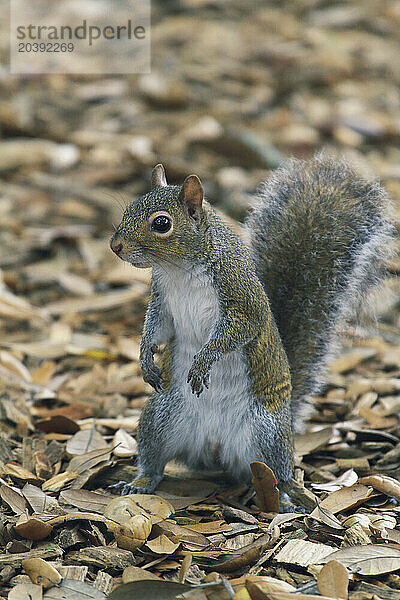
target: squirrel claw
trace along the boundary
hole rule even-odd
[[[157,485],[159,479],[153,479],[147,476],[143,476],[135,479],[130,483],[124,481],[120,481],[116,484],[108,486],[107,489],[113,493],[122,496],[134,494],[143,494],[152,493]]]

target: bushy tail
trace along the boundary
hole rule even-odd
[[[260,277],[266,289],[291,366],[293,390],[292,398],[295,430],[301,427],[308,395],[317,393],[323,382],[325,367],[334,350],[339,327],[350,316],[368,288],[380,279],[382,272],[381,265],[389,250],[393,229],[387,216],[389,200],[385,191],[378,183],[361,180],[344,161],[318,156],[310,161],[290,160],[263,184],[253,210],[248,219],[248,234]]]

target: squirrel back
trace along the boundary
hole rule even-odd
[[[337,345],[339,329],[345,319],[352,315],[359,301],[370,287],[379,281],[384,271],[382,267],[383,261],[388,254],[393,227],[385,213],[390,203],[386,192],[378,183],[362,180],[345,161],[319,155],[310,161],[290,160],[273,174],[262,186],[253,210],[247,220],[247,232],[258,273],[268,296],[289,361],[292,377],[292,412],[294,429],[299,431],[307,412],[307,397],[318,392],[323,384],[326,365]]]

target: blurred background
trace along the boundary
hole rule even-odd
[[[355,163],[362,173],[379,177],[394,199],[396,222],[400,220],[400,2],[396,0],[368,0],[332,2],[321,0],[252,1],[230,0],[152,0],[152,69],[145,75],[69,76],[65,75],[13,76],[8,73],[7,20],[2,21],[0,115],[0,264],[3,282],[0,295],[1,385],[27,416],[26,400],[34,400],[34,417],[50,415],[53,409],[80,418],[101,413],[129,414],[139,409],[148,390],[139,377],[137,350],[150,273],[136,270],[116,259],[108,248],[109,237],[126,204],[148,189],[151,167],[163,161],[170,182],[180,182],[192,171],[202,177],[209,200],[236,220],[242,220],[259,182],[287,156],[306,157],[323,148],[337,150]],[[378,296],[378,310],[385,313],[379,335],[398,349],[390,355],[392,372],[400,373],[398,294],[387,302]],[[390,265],[393,290],[400,262],[395,256]],[[105,389],[103,381],[120,383]],[[83,402],[71,409],[73,397]],[[88,373],[87,379],[76,380],[79,373]],[[33,383],[47,388],[29,387]]]

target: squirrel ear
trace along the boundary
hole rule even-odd
[[[185,180],[183,184],[179,195],[180,199],[186,206],[189,212],[189,216],[196,220],[199,220],[204,193],[202,185],[199,178],[195,175],[189,175]]]
[[[155,189],[154,188],[167,186],[167,184],[165,170],[162,164],[158,164],[153,168],[151,176],[151,189]]]

